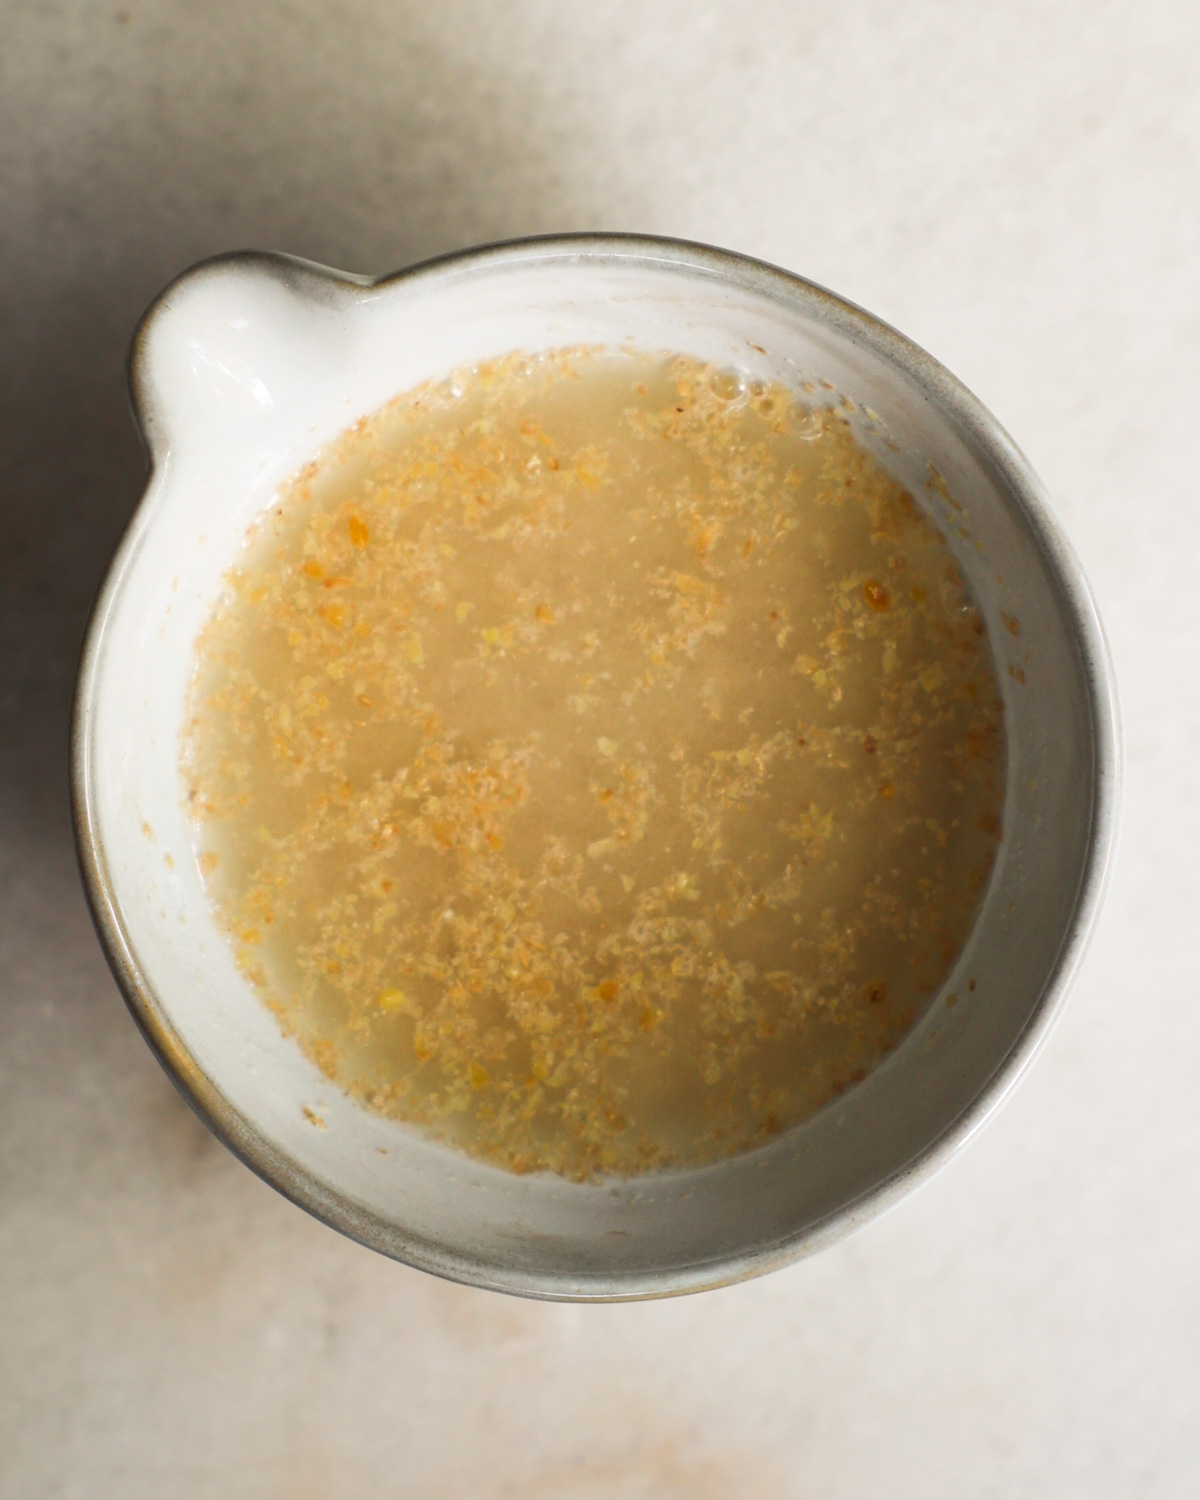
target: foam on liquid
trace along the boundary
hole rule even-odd
[[[845,414],[687,358],[578,349],[536,359],[515,355],[403,396],[355,428],[288,485],[249,537],[199,643],[182,764],[201,870],[242,969],[285,1027],[328,1076],[367,1105],[503,1167],[585,1178],[702,1163],[756,1145],[803,1120],[892,1049],[942,984],[970,931],[999,837],[1003,774],[1003,714],[983,627],[947,543],[907,492],[855,441]]]

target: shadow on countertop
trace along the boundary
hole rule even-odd
[[[0,106],[6,227],[0,247],[0,298],[5,306],[0,405],[0,541],[7,579],[0,601],[0,826],[26,848],[68,847],[67,730],[74,671],[91,600],[144,482],[144,463],[129,413],[123,363],[139,313],[169,279],[204,256],[233,248],[279,249],[351,270],[383,272],[458,246],[527,233],[596,226],[604,211],[572,177],[571,162],[598,160],[569,99],[540,96],[514,56],[507,75],[487,69],[485,43],[463,40],[462,16],[418,6],[307,3],[238,7],[220,0],[195,11],[164,5],[92,15],[75,34],[52,10],[21,15],[9,46],[41,61]]]
[[[203,257],[234,248],[278,249],[350,270],[381,273],[459,246],[523,234],[599,227],[639,208],[618,198],[616,172],[578,117],[580,109],[506,43],[504,18],[475,2],[429,7],[416,0],[267,0],[256,6],[213,0],[200,7],[148,0],[132,8],[16,4],[5,14],[7,81],[0,93],[0,525],[0,950],[0,1206],[23,1234],[0,1238],[6,1285],[80,1290],[92,1317],[117,1280],[136,1222],[169,1224],[206,1198],[217,1228],[246,1194],[269,1219],[275,1200],[219,1149],[157,1072],[117,997],[88,918],[74,858],[68,796],[68,732],[73,681],[90,606],[116,542],[139,499],[146,467],[127,403],[125,360],[138,317],[166,282]],[[40,1345],[46,1334],[34,1304],[5,1334],[13,1351]],[[153,1230],[136,1253],[166,1253]],[[38,1404],[39,1382],[20,1378],[29,1403]],[[42,1396],[65,1399],[65,1376]],[[85,1244],[107,1245],[93,1265]]]

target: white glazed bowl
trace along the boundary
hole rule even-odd
[[[1027,1066],[1061,1005],[1097,910],[1114,836],[1120,752],[1110,663],[1086,584],[1025,460],[981,405],[928,355],[871,316],[797,277],[729,253],[681,243],[615,235],[535,240],[466,252],[373,283],[283,257],[241,253],[202,264],[169,287],[145,316],[133,346],[131,384],[152,467],[147,487],[94,608],[79,678],[72,754],[78,849],[98,928],[116,976],[149,1043],[201,1116],[257,1173],[330,1225],[396,1258],[457,1280],[537,1296],[588,1299],[651,1296],[709,1287],[773,1268],[832,1241],[894,1203],[964,1143]],[[921,1023],[877,1070],[810,1121],[760,1149],[706,1168],[580,1186],[542,1174],[520,1178],[470,1160],[358,1105],[328,1082],[280,1029],[240,975],[203,892],[182,800],[178,744],[195,638],[248,527],[286,478],[351,423],[427,377],[509,350],[624,343],[686,353],[789,383],[825,377],[860,407],[862,439],[926,504],[942,526],[981,605],[1005,698],[1009,758],[1004,840],[979,918],[958,964]],[[953,515],[926,486],[931,462],[966,513]],[[1021,622],[1016,639],[1001,616]]]

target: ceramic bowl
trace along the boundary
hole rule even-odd
[[[994,418],[933,358],[872,316],[798,277],[722,250],[643,238],[586,235],[474,249],[373,282],[277,255],[238,254],[203,263],[168,287],[137,330],[130,369],[136,411],[150,457],[149,482],[97,600],[80,671],[73,744],[73,790],[81,863],[100,935],[134,1016],[167,1070],[208,1125],[258,1174],[328,1224],[392,1257],[462,1282],[555,1299],[631,1298],[698,1290],[766,1271],[835,1240],[897,1201],[960,1148],[1027,1067],[1061,1006],[1097,912],[1114,835],[1120,754],[1110,662],[1086,582],[1029,466]],[[710,1167],[579,1185],[544,1174],[520,1177],[478,1163],[360,1107],[327,1080],[280,1029],[241,976],[204,895],[183,803],[178,746],[195,639],[248,528],[286,478],[353,422],[424,379],[505,351],[630,343],[643,349],[678,351],[790,384],[823,379],[855,403],[858,435],[919,498],[942,528],[981,605],[1005,700],[1008,751],[1004,839],[972,937],[926,1016],[875,1071],[809,1121],[761,1148]],[[959,509],[929,485],[933,465]]]

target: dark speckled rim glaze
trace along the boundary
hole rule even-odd
[[[153,472],[167,457],[155,394],[143,358],[146,336],[177,285],[234,263],[289,283],[302,279],[306,293],[344,305],[401,281],[417,284],[452,267],[472,275],[513,264],[581,262],[630,263],[700,275],[803,311],[846,340],[874,352],[914,383],[975,448],[986,455],[1024,518],[1069,622],[1082,665],[1090,719],[1094,788],[1086,851],[1072,915],[1055,963],[1023,1029],[968,1108],[924,1150],[872,1190],[803,1232],[745,1254],[658,1272],[580,1278],[569,1271],[536,1275],[433,1245],[347,1199],[277,1148],[229,1101],[189,1054],[143,972],[125,932],[93,809],[91,737],[102,647],[111,610],[148,518],[144,501],[134,513],[100,589],[87,630],[76,687],[71,738],[71,796],[78,855],[93,919],[113,974],[144,1037],[187,1101],[221,1140],[252,1170],[298,1205],[347,1236],[401,1261],[458,1282],[556,1300],[630,1300],[703,1290],[762,1274],[832,1243],[891,1207],[955,1155],[1016,1085],[1048,1037],[1080,965],[1106,889],[1116,838],[1122,777],[1122,754],[1115,681],[1103,630],[1083,572],[1029,464],[1000,425],[968,390],[924,350],[861,308],[791,273],[729,251],[681,241],[616,233],[524,239],[439,257],[378,280],[352,276],[286,256],[249,252],[217,257],[191,269],[164,291],[142,318],[133,341],[128,372],[136,419]]]

